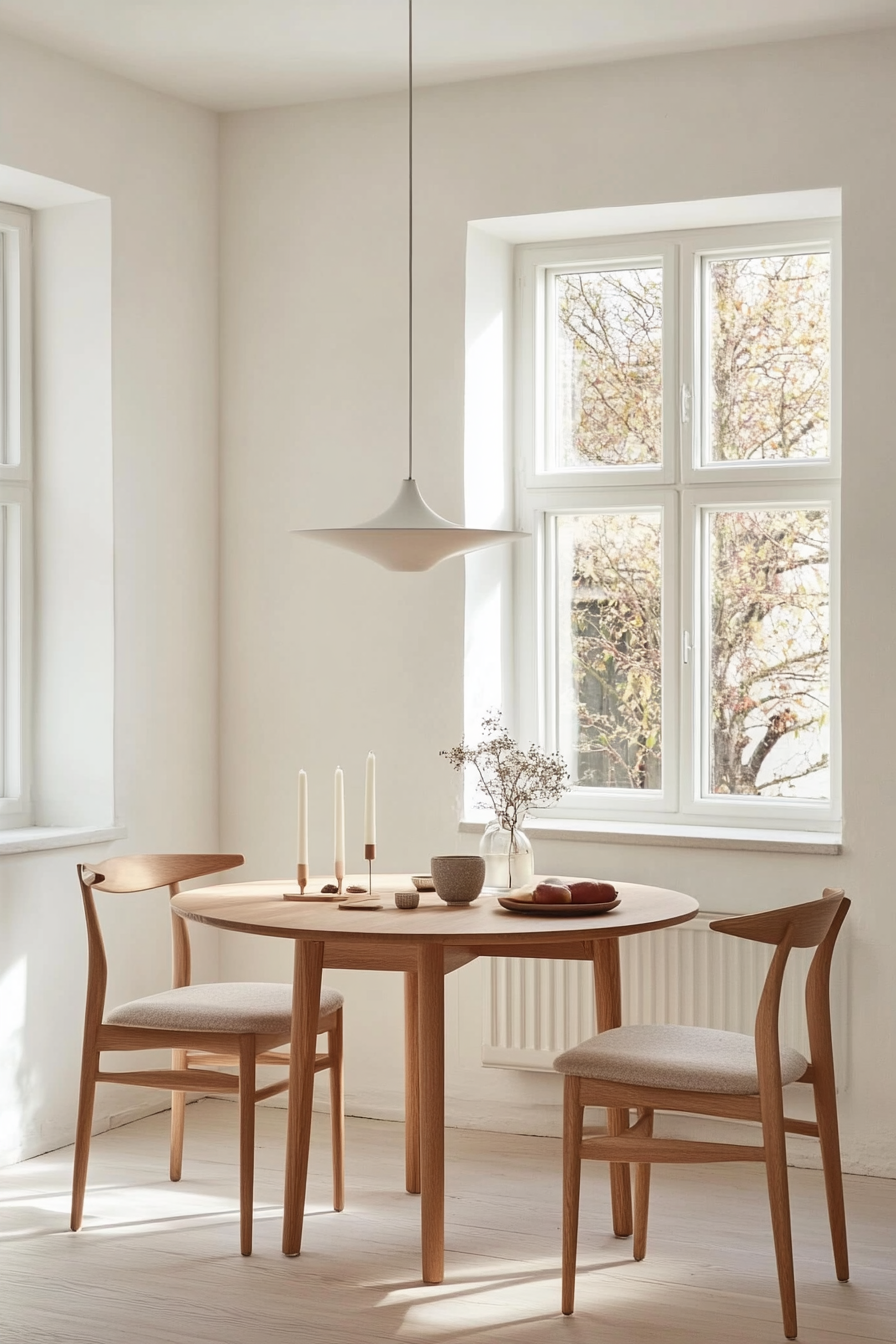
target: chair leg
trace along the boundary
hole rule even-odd
[[[797,1323],[790,1210],[782,1095],[778,1089],[771,1098],[763,1097],[762,1124],[768,1190],[785,1336],[790,1340],[797,1337]]]
[[[239,1041],[239,1107],[240,1153],[239,1157],[240,1175],[240,1247],[242,1256],[250,1256],[252,1251],[254,1179],[256,1063],[256,1041],[254,1036],[240,1036]]]
[[[629,1165],[621,1163],[608,1163],[614,1236],[624,1238],[632,1234],[633,1229],[630,1171]],[[606,1111],[608,1136],[620,1136],[630,1128],[630,1110],[608,1107]]]
[[[182,1171],[186,1093],[174,1091],[171,1095],[172,1100],[169,1165],[170,1180],[175,1183],[181,1180]],[[172,1070],[184,1070],[187,1066],[187,1052],[183,1050],[172,1050]]]
[[[73,1169],[72,1201],[70,1227],[74,1231],[79,1230],[82,1224],[96,1086],[96,1075],[99,1064],[99,1054],[85,1042],[82,1055],[79,1098]]]
[[[342,1211],[344,1207],[344,1165],[345,1143],[343,1070],[343,1017],[341,1008],[337,1011],[335,1028],[328,1032],[328,1053],[330,1061],[329,1071],[333,1184],[333,1206],[335,1211]]]
[[[646,1253],[651,1167],[649,1163],[634,1164],[634,1235],[633,1254],[636,1261],[644,1260]],[[647,1116],[646,1137],[653,1137],[654,1112],[650,1110],[638,1108],[639,1119]]]
[[[563,1315],[572,1315],[574,1308],[577,1241],[580,1195],[581,1161],[584,1109],[580,1102],[578,1079],[567,1075],[564,1079],[563,1172],[562,1307]]]
[[[827,1203],[836,1274],[838,1279],[844,1282],[849,1279],[847,1236],[842,1177],[835,1084],[832,1071],[817,1070],[814,1086],[815,1105],[826,1191]]]

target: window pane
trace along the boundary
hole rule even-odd
[[[777,461],[791,459],[822,459],[829,456],[830,350],[830,256],[826,253],[710,261],[705,264],[711,317],[711,461]]]
[[[654,266],[631,269],[556,276],[554,423],[554,467],[559,469],[658,465],[661,460],[662,408],[662,267]]]
[[[710,677],[711,723],[711,791],[715,794],[759,795],[766,798],[826,799],[830,797],[829,742],[830,683],[829,510],[822,508],[709,512],[709,535],[711,603]]]
[[[574,781],[582,786],[633,789],[660,789],[661,781],[661,510],[557,516],[557,616],[559,731],[561,749],[570,762]]]

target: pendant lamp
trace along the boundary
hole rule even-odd
[[[366,522],[347,527],[300,529],[296,534],[358,553],[393,571],[425,571],[448,558],[491,546],[520,539],[529,535],[521,531],[469,528],[447,520],[430,509],[422,497],[413,474],[413,0],[408,0],[408,477],[402,481],[397,498],[385,512]]]

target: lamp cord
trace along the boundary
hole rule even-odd
[[[413,480],[413,0],[408,0],[408,480]]]

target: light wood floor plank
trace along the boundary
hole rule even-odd
[[[399,1341],[516,1344],[777,1344],[782,1336],[763,1171],[754,1167],[668,1168],[655,1172],[647,1259],[631,1260],[631,1241],[612,1237],[607,1180],[598,1165],[586,1166],[583,1186],[576,1316],[559,1315],[560,1159],[558,1140],[456,1130],[446,1133],[446,1282],[425,1287],[419,1277],[419,1199],[404,1192],[402,1126],[371,1121],[349,1120],[345,1213],[331,1212],[327,1116],[316,1116],[309,1173],[309,1210],[301,1258],[289,1261],[280,1254],[285,1112],[259,1108],[256,1159],[255,1253],[248,1261],[238,1255],[237,1107],[219,1100],[188,1106],[183,1181],[167,1182],[167,1114],[156,1115],[94,1138],[83,1232],[67,1232],[71,1149],[0,1171],[0,1341],[4,1344],[293,1344]],[[815,1344],[896,1343],[896,1181],[845,1178],[854,1279],[844,1286],[834,1279],[820,1172],[790,1170],[801,1339]]]

